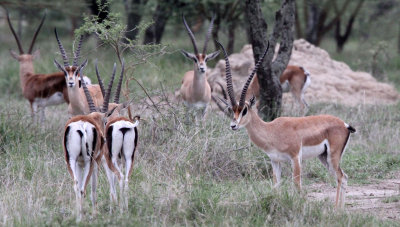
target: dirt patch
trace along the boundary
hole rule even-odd
[[[400,179],[386,179],[384,180],[376,180],[373,184],[363,185],[348,186],[346,192],[345,210],[363,213],[368,213],[379,218],[400,221]],[[318,200],[323,200],[327,199],[333,202],[334,204],[336,196],[336,188],[333,187],[325,183],[317,184],[313,184],[307,187],[307,197]]]
[[[360,104],[392,104],[398,102],[400,95],[392,85],[384,83],[378,81],[368,73],[352,71],[349,66],[342,62],[332,60],[326,51],[309,43],[301,39],[294,42],[291,58],[289,64],[294,65],[303,66],[311,75],[311,84],[306,91],[305,98],[309,104],[321,102],[338,103],[346,105],[353,106]],[[239,94],[249,73],[254,67],[254,62],[252,49],[251,45],[245,45],[242,49],[240,53],[236,53],[229,56],[233,79],[233,84],[235,92]],[[217,63],[215,68],[210,70],[208,74],[209,81],[211,85],[218,94],[220,89],[216,83],[217,81],[225,85],[225,63],[223,59]],[[292,98],[290,94],[286,93],[283,97],[284,103],[288,103],[292,102]]]

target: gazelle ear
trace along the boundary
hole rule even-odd
[[[185,50],[181,50],[181,52],[186,58],[197,61],[197,59],[195,55],[187,52]]]
[[[34,51],[33,55],[32,53],[33,59],[36,59],[40,57],[40,50],[38,49],[35,51]]]
[[[217,52],[214,52],[210,54],[206,55],[205,60],[206,62],[213,59],[219,55],[220,53],[220,51],[215,51]]]
[[[256,102],[256,97],[253,95],[251,99],[249,100],[250,104],[249,107],[252,108],[252,107]]]
[[[19,56],[16,52],[10,49],[9,51],[11,56],[15,59],[18,60]]]

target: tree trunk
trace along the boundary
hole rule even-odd
[[[400,56],[400,22],[399,24],[398,37],[398,53]]]
[[[131,0],[129,5],[127,0],[125,0],[125,8],[127,15],[127,28],[126,37],[131,40],[135,40],[138,33],[138,31],[137,27],[140,23],[141,19],[140,8],[141,10],[141,0]]]
[[[144,44],[148,44],[153,43],[160,44],[165,27],[165,26],[172,11],[172,10],[169,4],[172,1],[159,1],[153,16],[154,23],[147,29],[145,33]]]
[[[293,44],[293,31],[295,16],[295,4],[294,0],[283,0],[281,7],[276,13],[273,31],[269,39],[270,49],[266,57],[257,72],[258,78],[260,85],[260,98],[259,113],[260,117],[266,121],[272,120],[280,115],[282,96],[282,91],[279,80],[279,77],[289,62]],[[259,0],[246,0],[246,14],[250,27],[250,32],[254,58],[256,62],[261,56],[268,44],[267,40],[267,30],[268,26],[263,18]],[[272,62],[275,46],[278,40],[281,40],[277,58]]]
[[[337,47],[337,52],[342,52],[344,45],[347,41],[351,33],[353,24],[358,13],[361,8],[364,1],[365,0],[360,0],[357,5],[355,9],[352,13],[348,22],[346,26],[346,29],[343,35],[341,33],[341,19],[340,17],[337,19],[335,32],[335,36]]]
[[[320,11],[318,7],[315,3],[311,3],[309,7],[309,14],[307,22],[306,31],[306,40],[311,43],[315,45],[317,44],[318,36],[318,23],[320,16]]]
[[[235,32],[236,26],[237,25],[236,21],[234,21],[228,25],[228,42],[227,49],[228,53],[233,53],[234,51]]]

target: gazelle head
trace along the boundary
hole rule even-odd
[[[32,39],[29,49],[27,53],[25,53],[22,47],[20,40],[15,31],[11,23],[8,10],[6,8],[6,16],[8,24],[13,35],[17,43],[18,48],[19,50],[19,54],[12,50],[10,50],[10,52],[11,56],[20,62],[32,62],[35,58],[39,56],[40,54],[39,50],[36,50],[36,51],[32,53],[33,48],[38,34],[43,24],[46,17],[46,12],[44,15]]]
[[[232,77],[228,56],[222,44],[217,41],[218,45],[222,48],[226,64],[226,76],[227,88],[229,97],[231,104],[230,104],[225,100],[221,99],[227,106],[227,107],[232,109],[233,113],[233,118],[231,122],[230,126],[232,130],[236,130],[245,126],[250,122],[251,118],[251,114],[248,114],[253,110],[251,109],[255,103],[255,97],[253,96],[248,102],[245,100],[247,91],[252,80],[258,68],[262,62],[269,48],[269,41],[268,46],[261,57],[256,64],[252,72],[249,76],[242,90],[239,102],[238,104],[235,98],[235,94],[233,90]]]
[[[206,54],[208,41],[209,41],[210,37],[213,27],[215,16],[213,16],[211,21],[207,32],[204,46],[203,51],[202,53],[199,53],[197,47],[195,38],[186,21],[183,15],[182,16],[183,22],[191,40],[194,48],[194,53],[190,53],[185,51],[186,50],[181,50],[182,53],[185,57],[194,61],[196,68],[197,71],[201,73],[205,73],[207,70],[207,64],[206,66],[207,61],[211,60],[218,56],[220,52],[221,51],[217,51],[210,54]]]
[[[74,53],[74,58],[72,67],[69,63],[69,61],[64,48],[59,39],[57,32],[55,28],[55,34],[58,44],[63,60],[64,66],[62,66],[55,60],[54,59],[54,64],[62,71],[64,72],[67,85],[67,86],[72,88],[76,86],[77,83],[80,89],[81,85],[82,87],[81,75],[80,73],[87,64],[87,59],[82,65],[78,66],[78,62],[80,57],[80,51],[82,43],[83,37],[84,36],[80,36],[80,37],[77,49]]]

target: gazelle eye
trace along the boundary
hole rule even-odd
[[[245,107],[242,112],[242,116],[246,115],[247,113],[247,107]]]

